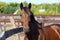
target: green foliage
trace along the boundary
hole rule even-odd
[[[0,2],[0,13],[4,13],[3,12],[5,6],[6,8],[7,4],[3,2]]]
[[[58,15],[56,14],[60,15],[60,3],[58,4],[37,4],[39,5],[35,4],[32,4],[32,9],[31,7],[32,12],[36,15],[40,14],[45,15],[45,14],[50,15]],[[0,2],[0,15],[2,13],[6,14],[10,14],[8,13],[12,14],[18,9],[20,9],[20,4],[18,3],[12,3],[8,4],[3,2]],[[28,4],[25,0],[25,2],[23,2],[24,6],[28,6]],[[43,12],[38,11],[41,9],[45,9],[45,11]],[[16,13],[19,14],[20,14],[20,10]]]

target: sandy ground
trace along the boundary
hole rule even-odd
[[[16,33],[18,34],[15,34],[5,40],[23,40],[24,36],[21,36],[20,33]],[[8,30],[10,30],[16,28],[18,27],[8,26],[7,27],[5,26],[1,28],[4,30],[2,31]],[[3,23],[2,22],[2,24],[3,24]],[[9,23],[8,22],[8,24],[9,24]]]

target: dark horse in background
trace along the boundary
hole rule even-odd
[[[24,40],[60,40],[60,25],[59,24],[55,24],[49,25],[45,27],[42,27],[42,23],[38,23],[35,19],[33,14],[31,10],[31,3],[29,3],[28,7],[25,6],[24,8],[23,3],[20,4],[20,8],[21,10],[20,9],[21,13],[20,17],[21,15],[21,20],[23,28],[25,32],[26,36]]]

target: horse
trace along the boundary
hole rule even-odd
[[[20,9],[21,15],[20,13],[21,19],[21,21],[25,34],[24,40],[60,40],[60,23],[59,26],[54,24],[55,25],[51,24],[53,25],[47,25],[49,26],[42,27],[42,23],[37,22],[34,17],[34,15],[31,10],[31,3],[29,3],[29,5],[24,7],[23,4],[22,2],[20,5]],[[55,27],[54,28],[54,26],[55,26]]]

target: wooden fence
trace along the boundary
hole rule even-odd
[[[21,27],[21,23],[20,19],[21,19],[20,15],[10,14],[0,14],[0,24],[2,25],[2,29],[5,31],[8,30],[15,28],[19,27],[17,26]],[[59,23],[60,25],[60,15],[35,15],[35,18],[40,24],[42,21],[43,25],[54,24],[55,22],[55,24]],[[20,33],[16,34],[12,36],[5,40],[20,40],[20,35],[18,34]],[[15,27],[11,25],[13,24],[10,22],[13,22],[13,18],[15,23],[12,25],[15,25]],[[10,21],[10,17],[13,17],[12,21],[11,19]]]
[[[38,21],[51,22],[60,22],[60,15],[35,15],[36,20]],[[10,14],[0,14],[0,22],[10,22],[8,17],[11,16],[12,17],[13,15],[15,22],[20,22],[20,18],[21,20],[20,15],[16,15],[12,14],[14,15]]]
[[[35,19],[39,22],[41,22],[45,24],[46,23],[60,23],[60,15],[35,15]],[[21,23],[20,19],[21,19],[20,15],[12,14],[14,15],[10,14],[0,14],[0,24],[4,23],[5,24],[10,22],[10,21],[9,17],[13,17],[15,22],[16,22],[17,25],[20,25]]]

